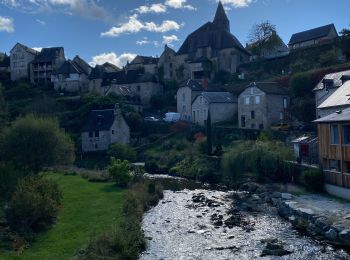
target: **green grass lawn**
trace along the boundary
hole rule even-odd
[[[47,178],[57,181],[63,193],[63,208],[59,215],[58,221],[54,227],[45,233],[40,234],[32,245],[19,256],[12,254],[6,254],[0,253],[0,259],[33,259],[37,260],[56,259],[71,259],[77,251],[87,244],[94,235],[107,230],[117,223],[120,215],[124,192],[118,189],[110,183],[91,183],[79,176],[71,176],[49,173]]]

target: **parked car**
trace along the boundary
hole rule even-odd
[[[156,122],[160,121],[158,118],[151,116],[147,117],[145,117],[144,120],[146,122]]]
[[[292,128],[291,127],[289,124],[285,123],[280,123],[282,124],[272,125],[271,128],[272,130],[283,131],[288,131]]]
[[[166,113],[164,119],[162,119],[166,122],[176,122],[180,120],[180,114],[178,113],[172,112],[168,112],[170,113]]]

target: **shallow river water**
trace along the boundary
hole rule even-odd
[[[142,225],[148,240],[148,249],[140,256],[142,260],[151,259],[236,259],[258,259],[266,245],[261,240],[268,239],[276,239],[287,251],[293,251],[290,255],[280,257],[267,255],[264,259],[350,259],[350,255],[340,250],[336,250],[329,246],[320,244],[308,237],[303,236],[293,229],[289,223],[276,216],[265,214],[252,214],[246,215],[246,221],[254,224],[253,229],[248,231],[241,227],[214,226],[212,219],[213,214],[221,215],[223,221],[228,218],[227,211],[231,208],[232,202],[229,192],[202,190],[184,190],[180,191],[164,191],[164,199],[154,208],[145,214]],[[193,201],[193,196],[204,196],[214,202],[214,206],[199,205]]]

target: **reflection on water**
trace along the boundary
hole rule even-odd
[[[267,255],[264,259],[350,259],[349,255],[342,251],[335,251],[330,247],[319,244],[310,238],[302,236],[292,229],[290,224],[277,217],[263,214],[251,215],[246,216],[246,222],[253,224],[254,229],[246,229],[236,226],[230,228],[220,223],[215,225],[213,219],[224,221],[230,217],[227,213],[231,207],[232,202],[227,192],[200,190],[185,190],[176,192],[170,191],[165,191],[163,200],[154,208],[144,215],[143,228],[148,239],[148,250],[142,254],[141,259],[252,259],[259,258],[266,245],[260,241],[265,239],[276,238],[285,250],[292,251],[292,254],[280,257]],[[193,199],[199,195],[205,197],[213,203],[206,204],[195,203]]]

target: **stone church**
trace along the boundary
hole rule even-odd
[[[188,36],[180,48],[177,52],[166,46],[164,51],[160,58],[158,67],[163,69],[164,80],[178,80],[211,78],[215,72],[221,70],[233,73],[237,72],[238,66],[242,63],[249,61],[250,54],[230,31],[230,23],[223,6],[221,2],[219,2],[213,22],[208,22],[196,30]]]

